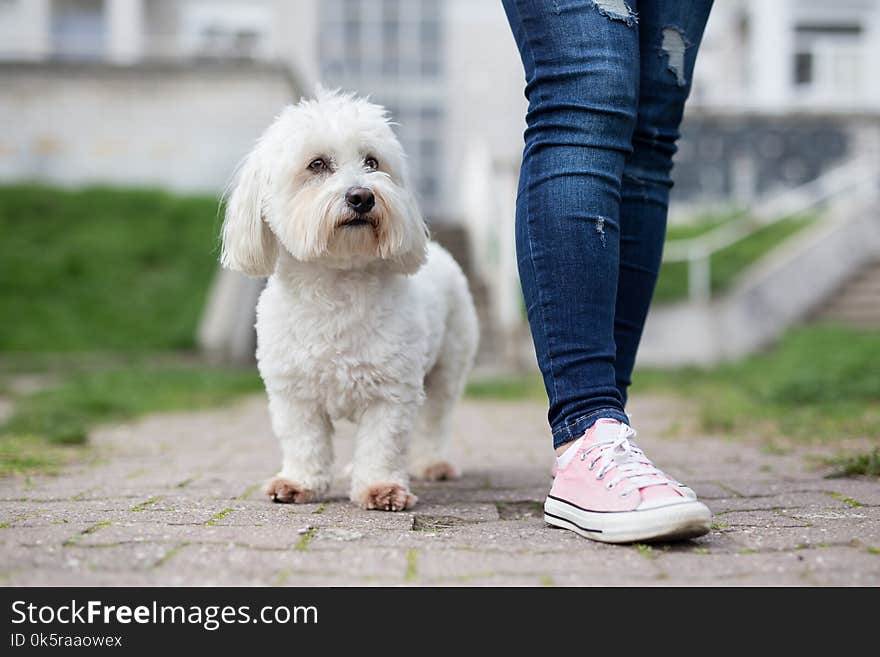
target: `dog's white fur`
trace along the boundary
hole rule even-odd
[[[316,98],[285,107],[245,159],[228,194],[221,257],[222,265],[255,276],[270,276],[257,307],[258,366],[268,394],[272,426],[282,445],[283,467],[265,490],[277,502],[306,502],[322,497],[331,485],[333,419],[348,418],[358,423],[352,470],[350,499],[363,507],[396,510],[411,507],[417,499],[409,491],[408,472],[431,479],[456,476],[447,456],[451,415],[472,365],[478,338],[477,318],[465,277],[451,256],[428,238],[427,229],[409,188],[404,154],[383,108],[355,95],[317,89]],[[367,187],[375,196],[375,207],[366,215],[358,215],[345,202],[347,190]],[[358,216],[370,220],[359,225],[343,225]],[[315,171],[310,164],[321,158],[326,167]]]

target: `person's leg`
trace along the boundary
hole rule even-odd
[[[633,151],[626,161],[621,191],[620,224],[620,257],[614,335],[617,350],[615,367],[620,399],[625,405],[638,346],[659,270],[666,228],[669,193],[672,183],[670,175],[686,98],[689,94],[697,52],[713,0],[682,0],[675,2],[654,0],[639,3],[640,75],[639,110],[632,140]]]
[[[638,28],[632,12],[622,2],[600,3],[589,0],[502,0],[526,71],[526,95],[529,101],[524,152],[517,200],[516,233],[518,267],[529,321],[549,400],[549,420],[556,448],[578,438],[600,417],[627,421],[615,373],[614,315],[618,281],[620,184],[635,125],[639,70]]]

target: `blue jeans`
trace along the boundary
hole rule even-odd
[[[516,210],[516,236],[518,268],[536,352],[549,399],[549,419],[555,447],[575,439],[601,417],[629,422],[624,409],[638,346],[659,269],[665,235],[673,156],[699,44],[713,0],[513,0],[502,0],[524,65],[529,106]]]

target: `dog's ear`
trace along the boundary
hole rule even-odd
[[[412,274],[419,270],[425,263],[427,258],[427,245],[430,238],[430,232],[415,198],[407,192],[402,200],[406,211],[406,220],[391,238],[393,255],[389,259],[393,270],[399,273]]]
[[[226,209],[222,232],[221,264],[227,268],[239,271],[251,276],[268,276],[273,272],[278,249],[276,238],[262,216],[268,187],[268,178],[261,164],[261,144],[258,145],[239,166],[234,180],[226,194]]]

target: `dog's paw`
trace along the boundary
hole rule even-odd
[[[375,509],[389,511],[399,511],[411,508],[416,504],[418,498],[405,487],[399,484],[387,483],[369,485],[361,494],[353,496],[353,501],[365,509],[371,510]]]
[[[417,474],[418,478],[428,481],[443,481],[456,479],[460,477],[460,473],[457,468],[447,461],[437,461],[421,468]]]
[[[298,485],[287,479],[276,477],[267,482],[264,488],[264,493],[271,498],[272,501],[278,503],[287,503],[304,504],[315,500],[317,496],[316,492]]]

